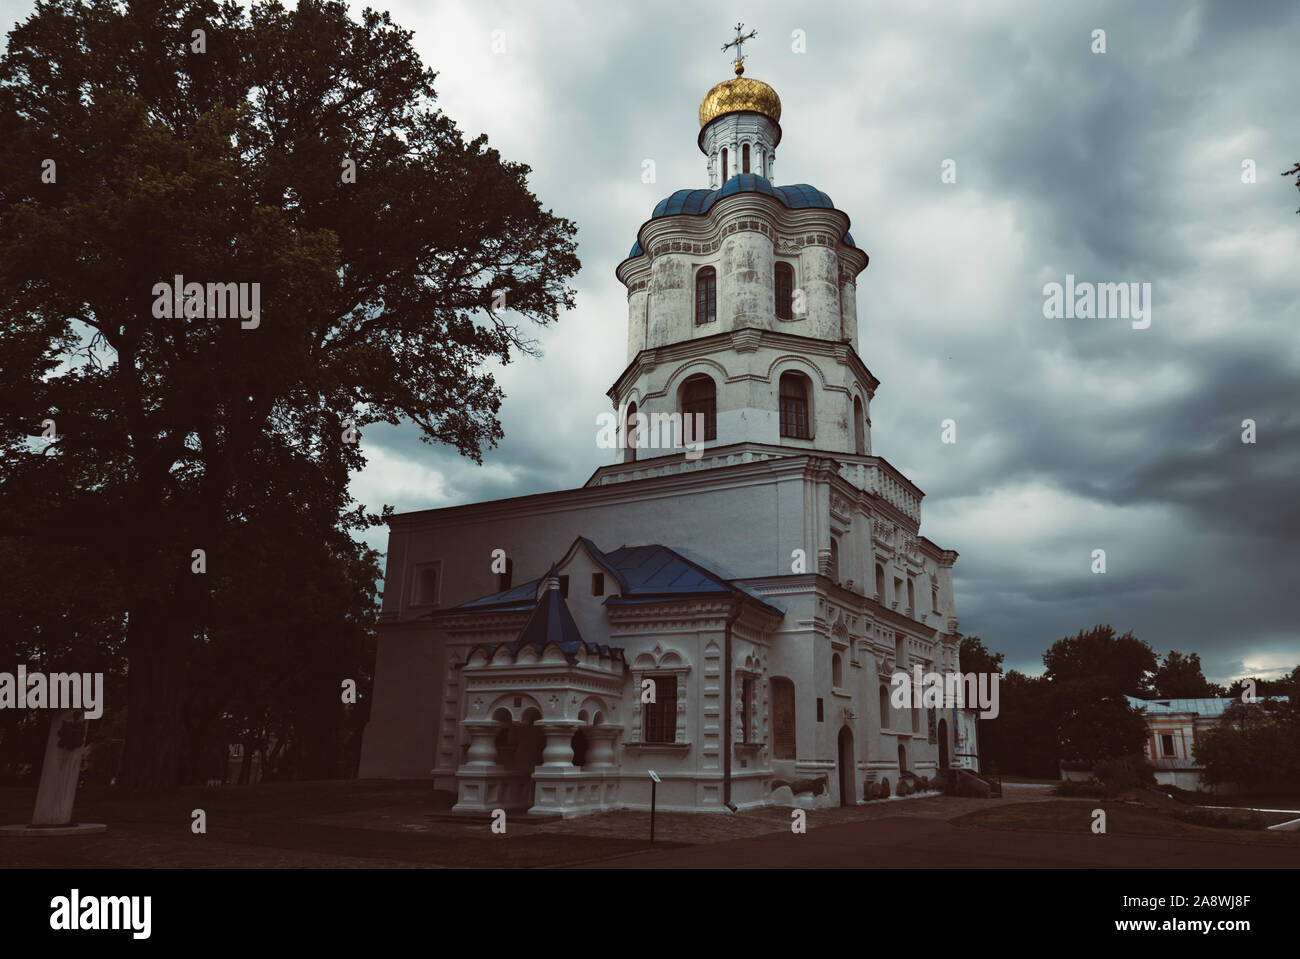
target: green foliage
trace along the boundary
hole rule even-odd
[[[1127,792],[1142,788],[1155,786],[1154,766],[1142,755],[1129,755],[1124,757],[1105,759],[1098,762],[1094,768],[1094,776],[1113,792]]]
[[[1194,750],[1195,758],[1205,767],[1204,778],[1208,784],[1239,783],[1253,790],[1276,792],[1300,792],[1300,718],[1295,707],[1299,666],[1284,683],[1289,698],[1287,702],[1262,700],[1251,704],[1236,703],[1228,709],[1219,723],[1199,736]]]
[[[1192,653],[1185,657],[1172,649],[1156,670],[1152,682],[1154,695],[1161,698],[1206,698],[1224,696],[1225,692],[1223,688],[1205,679],[1198,653]]]
[[[962,637],[959,647],[959,668],[962,673],[1001,674],[1004,654],[992,652],[986,648],[981,637]]]
[[[434,78],[389,15],[366,10],[354,22],[340,2],[221,4],[200,0],[121,4],[55,0],[12,31],[0,67],[0,537],[22,580],[44,564],[67,575],[37,585],[49,605],[24,619],[25,643],[46,655],[72,642],[74,668],[125,655],[131,672],[124,777],[133,786],[158,789],[203,776],[232,731],[256,743],[278,742],[285,762],[306,772],[363,718],[339,704],[339,677],[350,676],[365,690],[373,637],[376,558],[350,536],[372,522],[347,495],[348,477],[366,463],[361,445],[342,441],[343,424],[417,423],[424,441],[444,444],[477,461],[500,437],[501,391],[483,365],[536,349],[519,324],[552,322],[574,302],[568,282],[578,269],[574,224],[545,210],[527,186],[528,166],[504,160],[482,135],[469,140],[434,105]],[[238,320],[153,317],[154,285],[179,274],[191,282],[260,283],[261,325],[243,330]],[[194,548],[207,551],[208,574],[190,572]],[[190,50],[191,29],[206,30],[206,53]],[[58,164],[55,183],[40,181],[45,158]],[[56,422],[57,440],[37,438],[46,417]],[[5,584],[0,605],[14,607],[22,594]],[[356,163],[356,183],[342,182],[343,160]],[[76,629],[60,637],[61,621],[71,614]]]
[[[978,721],[981,768],[1044,778],[1055,778],[1058,772],[1055,736],[1055,712],[1050,685],[1044,678],[1028,676],[1016,670],[1011,670],[999,681],[1000,711],[995,719]]]
[[[1150,678],[1157,666],[1157,656],[1149,646],[1128,632],[1118,637],[1110,625],[1097,625],[1091,629],[1057,641],[1042,655],[1046,678],[1051,682],[1060,684],[1083,683],[1105,696],[1129,695],[1142,698],[1151,692]]]
[[[1217,810],[1192,807],[1183,809],[1173,809],[1170,814],[1176,819],[1196,825],[1219,828],[1262,830],[1267,828],[1267,821],[1260,813],[1246,810],[1239,811]]]

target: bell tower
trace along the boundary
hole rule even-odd
[[[711,87],[700,104],[698,147],[706,157],[707,188],[681,189],[658,202],[616,275],[628,290],[628,365],[609,393],[623,425],[619,460],[640,460],[681,453],[644,434],[644,422],[658,414],[703,414],[705,448],[758,443],[764,456],[799,451],[870,455],[870,403],[878,383],[858,354],[857,280],[870,259],[849,234],[849,217],[823,191],[804,183],[776,187],[772,174],[781,137],[781,100],[770,84],[744,75],[743,43],[757,34],[743,35],[737,24],[736,39],[722,48],[735,48],[734,77]]]

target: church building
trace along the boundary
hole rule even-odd
[[[677,190],[657,204],[616,273],[627,292],[627,363],[607,393],[620,420],[618,451],[579,488],[391,516],[372,710],[363,743],[360,777],[427,779],[457,795],[454,811],[477,815],[496,809],[566,816],[649,805],[654,770],[659,809],[718,812],[770,804],[813,782],[818,804],[851,804],[975,756],[965,723],[951,707],[900,709],[890,705],[893,673],[958,671],[952,568],[958,555],[920,535],[922,490],[872,450],[871,404],[879,384],[860,354],[856,290],[869,259],[849,232],[850,220],[823,191],[807,184],[774,185],[783,109],[774,88],[746,75],[738,55],[734,76],[710,89],[699,106],[699,141],[707,187]],[[667,445],[643,442],[647,419],[676,413],[699,427]]]

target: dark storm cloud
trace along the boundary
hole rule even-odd
[[[922,533],[961,552],[956,580],[962,629],[1007,653],[1009,665],[1036,669],[1046,644],[1100,621],[1133,630],[1159,650],[1199,651],[1212,678],[1279,668],[1300,658],[1291,594],[1298,573],[1300,413],[1297,409],[1300,196],[1278,174],[1300,158],[1295,98],[1298,8],[1291,4],[1168,3],[1090,5],[1014,4],[753,5],[740,16],[759,29],[748,71],[776,86],[784,105],[776,182],[813,182],[852,217],[854,236],[873,258],[859,285],[861,355],[883,383],[872,408],[873,448],[926,489]],[[707,87],[729,75],[720,47],[738,16],[693,4],[555,5],[389,4],[439,77],[440,104],[469,134],[485,131],[506,157],[531,164],[531,183],[545,205],[580,224],[579,308],[537,335],[546,356],[503,368],[505,441],[476,467],[451,453],[419,444],[410,428],[370,430],[375,457],[353,486],[367,505],[417,509],[578,486],[611,455],[594,447],[595,415],[609,407],[605,391],[627,362],[625,297],[613,274],[655,202],[675,189],[703,184],[694,109]],[[1125,319],[1053,320],[1043,317],[1043,283],[1078,281],[1152,283],[1152,327],[1134,331]],[[941,445],[939,422],[957,420],[958,444]],[[510,52],[488,54],[490,32],[503,29]],[[1240,422],[1256,419],[1260,442],[1243,446]],[[940,183],[940,162],[957,160],[958,183]],[[1089,572],[1093,549],[1107,550],[1107,574]],[[1090,52],[1092,29],[1106,30],[1107,53]],[[1241,183],[1241,162],[1256,161],[1258,184]],[[791,31],[805,30],[808,53],[791,52]],[[641,182],[646,159],[654,161],[655,183]]]

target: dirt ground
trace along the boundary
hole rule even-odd
[[[0,867],[342,868],[513,867],[568,865],[716,866],[781,864],[793,849],[816,864],[819,849],[827,866],[882,865],[895,858],[903,865],[1013,865],[1038,861],[1048,846],[1044,831],[1088,836],[1088,812],[1096,802],[1058,799],[1040,785],[1005,783],[1002,799],[959,798],[934,795],[807,811],[808,843],[791,847],[791,810],[767,808],[732,814],[658,813],[655,845],[649,844],[649,812],[624,810],[544,823],[510,819],[505,835],[493,834],[489,822],[448,821],[449,796],[433,792],[426,783],[384,783],[352,781],[190,789],[141,803],[107,791],[86,790],[78,799],[78,819],[109,823],[108,832],[90,837],[0,840]],[[1272,865],[1274,856],[1300,855],[1300,836],[1213,829],[1176,822],[1156,811],[1116,808],[1111,832],[1150,841],[1233,846],[1232,858]],[[0,822],[21,822],[30,806],[32,790],[0,789]],[[204,809],[208,830],[199,836],[190,829],[194,809]],[[1084,847],[1072,852],[1090,865],[1097,847]],[[1148,852],[1134,852],[1132,865],[1149,865]],[[1200,858],[1215,858],[1211,847]]]

